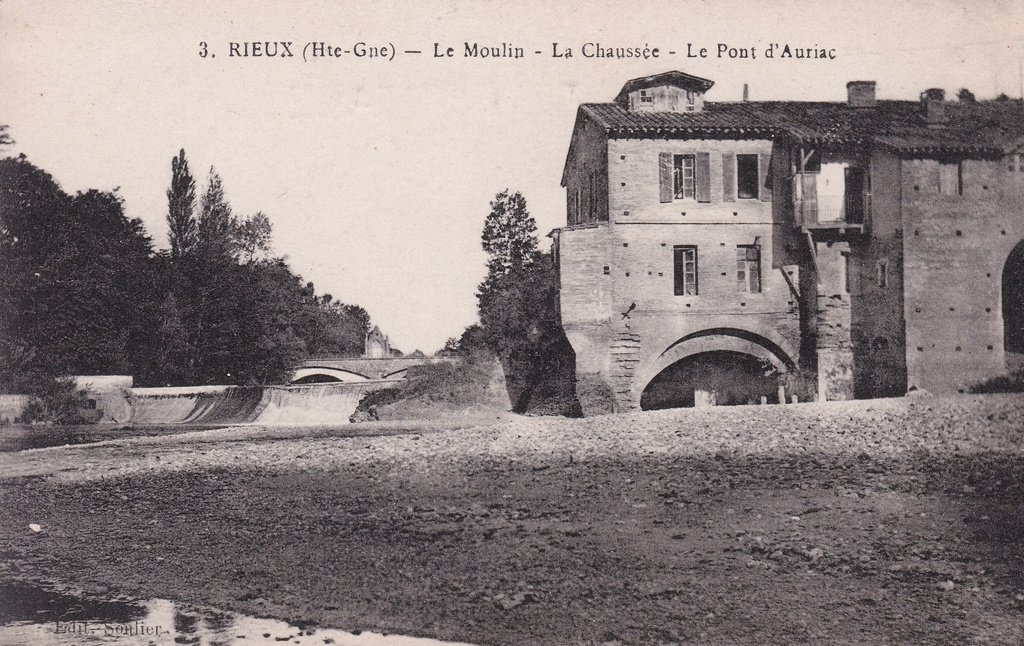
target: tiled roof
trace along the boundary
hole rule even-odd
[[[615,102],[623,105],[627,103],[628,94],[634,91],[654,87],[660,85],[672,85],[678,87],[692,89],[704,93],[714,85],[713,81],[678,71],[670,71],[664,73],[633,79],[626,83],[615,98]]]
[[[873,108],[852,108],[844,103],[812,102],[765,102],[705,103],[703,112],[683,112],[630,111],[616,103],[582,104],[580,110],[605,129],[612,138],[667,138],[690,137],[739,138],[787,136],[807,143],[877,143],[901,152],[924,153],[948,151],[975,152],[999,152],[1024,137],[1024,102],[1011,100],[1001,102],[945,103],[948,120],[941,125],[930,126],[922,119],[920,103],[913,101],[881,101]]]

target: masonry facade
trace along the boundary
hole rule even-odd
[[[775,399],[789,397],[802,381],[816,399],[831,400],[904,394],[909,388],[949,393],[1003,372],[1024,349],[1020,310],[1024,227],[1024,111],[1020,102],[952,103],[931,89],[917,101],[877,101],[873,82],[848,83],[848,102],[706,102],[713,82],[676,71],[629,81],[612,103],[580,105],[562,178],[567,198],[567,225],[552,232],[558,270],[562,324],[576,354],[580,391],[609,393],[612,410],[638,409],[658,378],[689,361],[705,361],[685,387],[703,393],[700,376],[717,359],[753,357],[781,387]],[[608,407],[596,400],[588,413]]]

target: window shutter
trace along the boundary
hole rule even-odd
[[[735,173],[736,167],[734,154],[730,153],[723,153],[723,175],[723,200],[726,202],[732,202],[736,199],[735,195],[736,183]]]
[[[772,198],[772,190],[768,182],[768,172],[772,156],[768,153],[761,153],[759,160],[759,175],[760,197],[761,201],[770,201]]]
[[[695,175],[695,180],[696,198],[698,202],[706,203],[711,201],[710,196],[710,154],[705,152],[696,154]]]
[[[672,201],[674,192],[673,181],[673,158],[672,153],[659,153],[659,174],[660,202],[665,203]]]

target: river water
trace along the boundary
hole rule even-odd
[[[245,615],[213,609],[198,609],[164,599],[130,601],[75,595],[31,583],[9,582],[0,584],[0,646],[78,646],[84,644],[109,644],[113,646],[157,646],[183,644],[199,646],[279,646],[283,644],[332,644],[336,646],[452,646],[458,643],[372,632],[350,632]]]

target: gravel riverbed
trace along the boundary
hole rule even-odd
[[[515,417],[491,420],[384,423],[338,427],[241,427],[0,454],[0,569],[6,578],[54,581],[100,593],[175,599],[258,615],[353,630],[371,630],[487,644],[1024,643],[1024,399],[1014,394],[662,411],[576,420]]]

